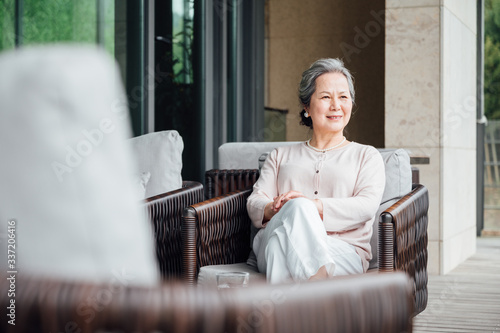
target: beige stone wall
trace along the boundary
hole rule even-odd
[[[266,5],[266,106],[290,110],[287,119],[287,141],[306,140],[310,134],[306,128],[298,125],[300,108],[297,98],[297,86],[302,72],[315,60],[322,57],[341,57],[356,78],[357,110],[348,128],[348,139],[381,147],[401,147],[430,157],[431,164],[420,166],[422,183],[429,189],[430,199],[429,224],[429,273],[444,275],[475,252],[476,222],[475,216],[476,188],[475,106],[476,94],[476,2],[472,0],[409,0],[363,1],[317,0],[305,4],[299,0],[267,0]]]
[[[444,275],[475,252],[476,224],[476,119],[476,2],[471,0],[423,0],[411,1],[387,0],[386,4],[385,115],[385,147],[404,147],[417,154],[430,156],[430,165],[421,167],[421,182],[427,186],[430,196],[429,225],[429,272]]]
[[[355,77],[356,100],[355,113],[348,127],[348,139],[380,147],[384,146],[384,21],[383,17],[385,0],[367,1],[317,0],[305,3],[301,0],[267,0],[266,5],[266,95],[265,106],[290,110],[287,119],[287,141],[304,140],[310,137],[309,129],[299,125],[299,113],[301,109],[297,97],[297,90],[302,72],[314,61],[323,57],[337,57],[342,58]]]

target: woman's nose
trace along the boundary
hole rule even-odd
[[[331,109],[335,110],[336,109],[337,109],[339,105],[339,100],[338,102],[337,98],[332,98],[331,103]]]

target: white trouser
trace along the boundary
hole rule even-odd
[[[316,273],[324,265],[330,276],[354,274],[363,272],[361,259],[353,246],[337,238],[328,236],[325,230],[324,225],[315,205],[311,200],[304,198],[297,198],[287,202],[281,209],[267,224],[265,228],[258,231],[253,243],[253,249],[257,257],[259,271],[266,274],[268,282],[275,283],[292,280],[297,281],[306,280]]]

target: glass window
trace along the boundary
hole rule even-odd
[[[0,39],[0,51],[7,50],[28,45],[61,43],[98,44],[117,60],[129,101],[129,107],[134,135],[140,135],[146,132],[147,104],[145,82],[147,64],[145,40],[146,33],[144,29],[146,23],[145,6],[143,1],[129,0],[118,1],[109,0],[0,0],[0,27],[2,32]]]
[[[172,0],[168,1],[155,1],[155,79],[156,83],[155,88],[155,131],[168,130],[177,130],[182,137],[184,144],[183,179],[196,180],[201,180],[204,169],[201,163],[192,163],[193,160],[200,161],[201,137],[201,128],[203,121],[199,104],[200,100],[197,96],[197,89],[201,89],[195,77],[200,73],[195,73],[193,64],[194,36],[195,0]],[[199,7],[201,2],[197,2]]]
[[[65,41],[66,42],[75,42],[96,43],[96,2],[93,0],[82,0],[78,1],[66,0],[50,1],[24,0],[22,21],[23,23],[23,44],[49,43]]]
[[[5,0],[0,2],[0,31],[2,32],[0,36],[0,51],[14,48],[15,46],[15,0]]]
[[[2,30],[2,36],[0,42],[0,50],[15,48],[17,36],[17,45],[43,44],[61,42],[69,42],[99,44],[103,45],[110,54],[114,55],[114,0],[81,0],[77,1],[69,0],[46,1],[32,0],[8,0],[0,2],[0,19]]]
[[[192,59],[193,22],[194,14],[194,0],[173,0],[172,5],[172,52],[174,64],[173,65],[174,80],[178,83],[183,83],[188,84],[193,82]]]

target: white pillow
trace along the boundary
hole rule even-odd
[[[274,148],[289,145],[296,144],[300,142],[290,141],[288,142],[238,142],[226,143],[220,146],[218,150],[219,155],[218,160],[218,169],[259,169],[259,158],[263,153],[272,151]]]
[[[381,203],[384,203],[390,200],[402,197],[410,192],[412,188],[412,174],[410,162],[410,157],[407,151],[404,149],[398,148],[400,149],[378,149],[383,159],[385,165],[386,183],[384,192]]]
[[[139,172],[149,172],[151,176],[146,188],[145,198],[147,198],[173,190],[177,189],[182,187],[182,178],[181,174],[182,168],[182,162],[183,142],[182,138],[177,131],[173,130],[156,132],[132,138],[129,141],[132,151],[133,156],[137,163]]]

